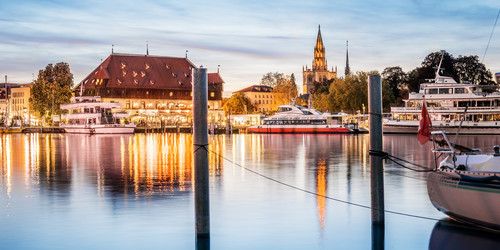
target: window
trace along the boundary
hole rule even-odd
[[[427,94],[438,94],[438,89],[428,89],[427,92]]]
[[[439,90],[439,94],[451,94],[453,89],[451,88],[440,88]]]
[[[210,92],[210,97],[214,98],[215,97],[215,93],[214,92]]]
[[[455,93],[457,94],[466,93],[465,90],[465,88],[455,88]]]

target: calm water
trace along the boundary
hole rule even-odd
[[[0,249],[195,249],[193,179],[193,142],[190,134],[142,134],[117,136],[53,134],[11,134],[0,136]],[[210,137],[210,159],[211,249],[372,249],[372,242],[370,209],[346,204],[370,205],[369,144],[368,135],[221,135]],[[414,172],[385,163],[385,206],[387,210],[432,218],[426,219],[387,213],[384,241],[385,249],[444,249],[459,246],[498,246],[498,234],[475,233],[472,228],[451,225],[439,219],[447,218],[432,206],[427,196],[425,174]],[[384,149],[394,155],[422,165],[433,166],[433,157],[429,150],[432,145],[419,145],[415,136],[407,135],[384,136]],[[490,145],[500,144],[500,136],[462,136],[458,143],[491,151]],[[312,195],[274,182],[246,170],[252,170],[287,184],[339,200],[343,202]]]

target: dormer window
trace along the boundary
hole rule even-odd
[[[145,65],[145,69],[150,69],[151,68],[150,64],[146,63]]]
[[[150,84],[153,85],[155,84],[155,81],[154,80],[150,80]]]
[[[166,65],[166,69],[169,70],[172,68],[167,64]]]
[[[182,85],[184,84],[180,81],[178,81],[179,86],[180,85]]]
[[[134,79],[134,82],[136,85],[139,84],[139,83],[138,79]]]
[[[134,70],[133,72],[132,72],[134,77],[136,77],[138,73]]]
[[[125,76],[126,76],[127,72],[124,70],[122,70],[122,75]]]
[[[125,62],[121,62],[121,69],[124,69],[126,67],[126,63]]]
[[[186,73],[185,76],[187,79],[188,77],[189,79],[190,75]]]
[[[172,75],[175,79],[177,76],[177,74],[173,73],[172,74]]]
[[[145,77],[146,76],[146,72],[142,71],[141,72],[141,77]]]
[[[123,80],[121,79],[117,79],[118,84],[122,84],[123,82]]]

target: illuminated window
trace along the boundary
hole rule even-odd
[[[137,79],[134,79],[134,83],[137,85],[139,82]]]
[[[172,75],[175,79],[177,76],[177,74],[173,73],[172,74]]]
[[[118,84],[121,84],[123,81],[121,79],[117,79]]]
[[[146,72],[142,71],[141,72],[141,77],[145,77],[146,76]]]
[[[138,73],[134,70],[132,72],[134,77],[136,77]]]
[[[151,68],[150,64],[146,63],[145,66],[146,69],[150,69]]]
[[[182,85],[184,84],[180,81],[178,81],[179,86],[180,85]]]
[[[126,63],[125,62],[121,62],[121,69],[124,69],[126,67]]]
[[[125,76],[126,76],[127,72],[124,70],[122,70],[122,75]]]
[[[169,70],[172,68],[167,64],[166,65],[166,69]]]
[[[171,98],[173,96],[173,92],[170,92],[169,95]]]
[[[215,93],[213,92],[211,92],[210,95],[212,98],[215,97]]]
[[[150,80],[150,84],[153,85],[155,84],[155,81],[154,80]]]

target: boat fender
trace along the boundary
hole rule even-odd
[[[494,148],[494,155],[495,157],[500,156],[500,149],[499,145],[495,145]]]

